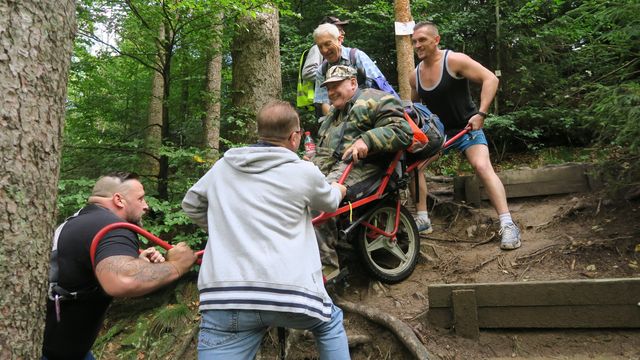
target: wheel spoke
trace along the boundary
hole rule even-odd
[[[380,208],[364,221],[369,224],[361,234],[360,246],[363,251],[367,265],[376,277],[392,283],[403,280],[412,272],[417,260],[416,253],[416,245],[419,237],[410,221],[411,214],[404,208],[397,214],[396,202]],[[394,239],[385,236],[380,233],[392,233],[396,226],[396,220],[399,220],[398,229]]]
[[[395,226],[395,216],[393,216],[393,214],[387,212],[385,215],[386,215],[387,219],[386,218],[385,232],[389,233],[392,232]]]
[[[370,253],[374,251],[385,247],[386,238],[383,236],[378,236],[376,239],[368,243],[367,242],[366,249],[369,254]]]
[[[388,251],[402,262],[402,263],[399,267],[404,265],[404,263],[408,260],[407,256],[397,244],[396,245],[388,249]]]

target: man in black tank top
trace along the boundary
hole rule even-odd
[[[497,90],[499,80],[492,72],[465,54],[438,48],[440,37],[436,25],[430,22],[421,22],[415,25],[412,40],[415,52],[421,61],[409,78],[412,89],[412,100],[421,102],[429,107],[431,111],[439,116],[445,127],[445,131],[450,137],[467,127],[471,130],[450,147],[463,152],[481,180],[500,219],[501,249],[517,249],[521,246],[520,231],[513,221],[507,203],[505,190],[501,181],[495,172],[490,161],[487,143],[482,127]],[[417,223],[428,231],[431,227],[426,210],[426,196],[423,195],[418,201],[417,207],[418,213]],[[469,80],[481,86],[479,110],[471,98],[469,87]],[[420,193],[426,194],[426,181],[423,176],[418,176]]]

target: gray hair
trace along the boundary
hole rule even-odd
[[[328,34],[332,36],[336,41],[340,35],[340,31],[336,25],[328,23],[327,23],[319,25],[314,31],[313,34],[314,41],[318,37],[324,34]]]

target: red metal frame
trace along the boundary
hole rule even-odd
[[[315,225],[321,224],[327,221],[328,219],[336,216],[376,200],[380,199],[386,188],[391,177],[402,154],[402,150],[396,153],[396,154],[390,165],[384,173],[381,183],[375,193],[358,200],[350,204],[340,207],[336,211],[329,213],[322,213],[311,221],[314,226]],[[343,184],[345,180],[351,171],[354,163],[350,163],[338,181],[338,183]]]
[[[465,127],[465,128],[450,139],[449,139],[444,143],[442,148],[445,149],[449,147],[456,141],[465,134],[471,130],[470,126]],[[417,161],[408,166],[406,170],[407,173],[415,169],[416,168],[421,168],[431,160],[431,158],[430,158],[422,160],[418,161]]]
[[[173,248],[173,246],[154,235],[148,231],[136,225],[125,222],[118,222],[106,226],[99,231],[93,238],[90,249],[90,256],[92,267],[95,268],[95,254],[98,244],[107,233],[118,228],[124,228],[136,232],[149,240],[153,243],[167,250]],[[195,253],[197,256],[201,256],[205,250],[201,250]],[[199,258],[196,263],[200,264],[202,260]]]
[[[358,200],[352,203],[345,205],[330,213],[322,213],[313,219],[311,223],[315,226],[324,223],[330,218],[340,215],[353,209],[365,205],[381,198],[385,191],[391,176],[395,170],[403,151],[398,151],[385,172],[381,183],[375,193]],[[447,148],[462,136],[472,129],[468,125],[467,127],[445,142],[443,149]],[[430,159],[426,159],[422,160],[419,160],[409,165],[405,171],[406,174],[417,168],[422,168]],[[337,182],[343,185],[353,167],[353,163],[349,163],[345,170]],[[396,222],[396,231],[399,219],[397,217]],[[384,233],[380,229],[376,229],[377,232]],[[397,212],[399,215],[399,204]],[[395,232],[394,230],[393,236],[395,236]]]
[[[377,234],[375,236],[371,236],[367,235],[367,237],[372,238],[376,236],[381,235],[390,238],[390,241],[395,242],[397,238],[396,235],[399,227],[400,219],[400,208],[401,204],[400,200],[397,200],[396,209],[396,214],[394,224],[394,228],[392,232],[388,233],[383,231],[379,228],[374,226],[367,222],[363,221],[360,224],[371,230]]]

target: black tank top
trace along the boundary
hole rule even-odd
[[[419,72],[420,63],[416,68],[416,81],[418,94],[422,103],[426,105],[432,112],[439,116],[444,125],[448,135],[455,134],[466,126],[469,118],[477,113],[477,108],[471,97],[469,89],[469,82],[467,78],[457,79],[451,76],[447,68],[447,59],[449,50],[445,50],[445,54],[441,67],[441,75],[440,79],[433,88],[425,89],[421,86]]]

